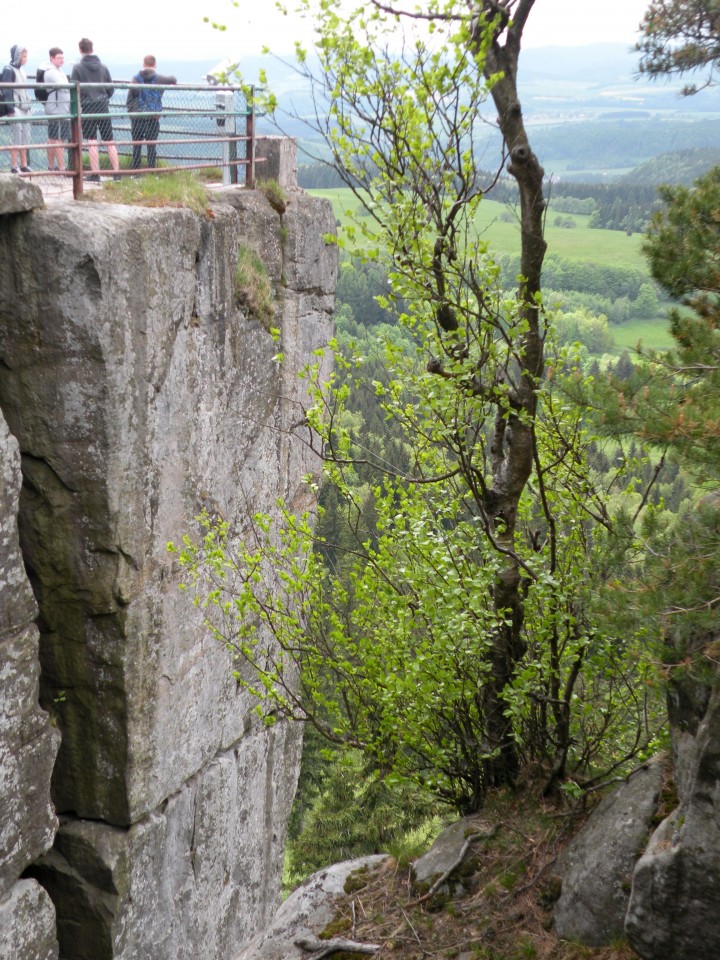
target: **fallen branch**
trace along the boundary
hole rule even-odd
[[[335,938],[331,940],[323,941],[315,939],[308,938],[296,941],[295,945],[306,951],[314,951],[306,960],[319,960],[340,951],[368,954],[373,954],[379,951],[381,945],[375,944],[358,942],[344,938]]]

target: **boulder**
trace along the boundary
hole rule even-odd
[[[253,703],[235,685],[229,651],[208,639],[202,615],[178,589],[181,574],[165,549],[167,542],[199,530],[193,518],[208,505],[239,528],[255,510],[271,509],[277,495],[303,507],[313,500],[300,478],[318,466],[302,443],[287,434],[303,390],[294,373],[329,336],[333,297],[331,268],[322,264],[308,294],[302,283],[285,290],[279,314],[280,342],[236,310],[232,277],[241,224],[230,207],[219,206],[211,223],[189,212],[59,202],[49,215],[17,221],[0,233],[0,358],[6,367],[0,386],[0,404],[22,448],[25,477],[23,548],[36,577],[43,624],[44,702],[55,711],[63,736],[52,792],[58,809],[124,827],[141,820],[213,758],[243,736]],[[314,230],[321,234],[329,221],[323,204]],[[298,229],[306,229],[313,218],[299,218]],[[286,365],[272,359],[282,350]]]
[[[712,683],[695,681],[695,696],[671,686],[670,697],[678,700],[670,709],[675,764],[674,769],[679,805],[657,828],[636,866],[626,921],[626,933],[634,949],[645,960],[707,960],[720,955],[720,777],[720,685],[716,672]]]
[[[630,895],[632,872],[650,834],[652,821],[656,811],[665,773],[663,762],[657,760],[647,764],[632,774],[625,783],[604,798],[591,815],[583,828],[565,850],[558,862],[556,871],[562,879],[562,890],[554,911],[555,929],[559,938],[577,941],[589,946],[605,946],[623,936],[625,916]]]
[[[44,201],[41,189],[26,178],[9,174],[0,174],[0,216],[10,214],[24,213],[44,206]]]
[[[0,960],[58,960],[58,943],[56,937],[54,907],[46,891],[35,880],[26,879],[16,882],[0,901]]]
[[[438,836],[428,851],[414,862],[412,870],[413,885],[416,894],[422,895],[429,891],[440,878],[447,875],[446,881],[439,887],[437,894],[442,898],[463,896],[468,892],[459,875],[464,863],[470,859],[472,844],[493,837],[498,827],[488,822],[474,817],[466,817],[450,825]]]
[[[243,948],[235,960],[305,960],[309,953],[298,944],[302,941],[315,940],[324,932],[335,916],[337,899],[343,895],[346,882],[351,875],[360,871],[377,870],[391,859],[385,855],[373,855],[333,865],[312,875],[288,897],[278,911],[268,928]]]

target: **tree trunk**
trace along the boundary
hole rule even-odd
[[[518,290],[520,316],[527,322],[527,328],[516,350],[517,375],[512,380],[508,370],[509,410],[498,410],[492,447],[493,486],[490,497],[498,541],[507,554],[507,562],[497,581],[494,600],[496,610],[506,613],[506,625],[498,634],[492,655],[492,675],[483,692],[490,745],[498,752],[487,767],[489,785],[511,784],[517,775],[518,763],[511,721],[505,714],[504,692],[511,681],[515,667],[524,654],[522,585],[518,562],[513,558],[519,501],[533,469],[534,439],[533,422],[537,409],[536,394],[538,381],[543,371],[543,341],[537,297],[541,289],[541,274],[546,248],[543,232],[545,204],[543,193],[543,170],[528,141],[517,91],[517,70],[522,31],[535,0],[519,0],[510,27],[501,7],[491,0],[485,0],[481,7],[480,22],[499,18],[484,69],[486,78],[503,73],[491,91],[509,160],[507,171],[516,179],[519,188],[521,221],[521,281]]]

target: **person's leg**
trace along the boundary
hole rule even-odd
[[[156,144],[159,134],[159,120],[155,118],[149,118],[147,121],[145,140],[149,141],[147,146],[148,162],[148,167],[155,168],[157,164],[157,148]]]
[[[114,143],[112,125],[109,115],[100,118],[98,126],[100,136],[106,147],[111,167],[115,172],[119,171],[119,159],[116,145]]]
[[[114,142],[110,141],[110,142],[106,144],[111,166],[114,171],[119,171],[119,160],[117,148]]]
[[[29,146],[32,142],[31,135],[32,128],[31,124],[28,122],[20,125],[20,139],[22,145],[20,149],[21,168],[28,172],[30,168],[29,161]]]
[[[11,122],[11,136],[12,142],[10,150],[11,166],[11,170],[18,172],[17,171],[22,161],[19,160],[20,154],[20,147],[22,143],[20,128],[21,124],[16,122],[14,123]]]
[[[96,138],[97,134],[97,118],[82,116],[82,132],[83,140],[86,142],[91,173],[95,175],[99,173],[98,143]],[[89,104],[82,107],[89,113],[93,111],[93,105]]]
[[[131,139],[134,141],[132,149],[132,168],[137,169],[141,168],[142,149],[141,143],[143,130],[142,129],[142,119],[131,117]]]
[[[65,170],[64,152],[61,140],[54,139],[50,141],[51,146],[48,150],[48,163],[49,169]]]
[[[98,140],[88,140],[88,151],[90,168],[93,173],[99,173],[99,165],[98,144]]]
[[[65,170],[64,147],[63,149],[64,140],[69,137],[69,131],[67,131],[66,121],[49,120],[48,125],[48,168],[51,169]]]

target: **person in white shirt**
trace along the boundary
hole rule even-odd
[[[71,137],[70,122],[66,116],[70,113],[70,89],[60,89],[50,90],[44,105],[45,112],[50,118],[48,122],[48,141],[50,145],[47,150],[49,171],[55,169],[62,171],[66,169],[64,144],[70,141]],[[63,50],[58,47],[54,47],[49,50],[50,65],[45,68],[43,80],[45,84],[60,84],[67,85],[69,81],[62,69],[64,62]],[[64,119],[52,119],[61,115]]]

